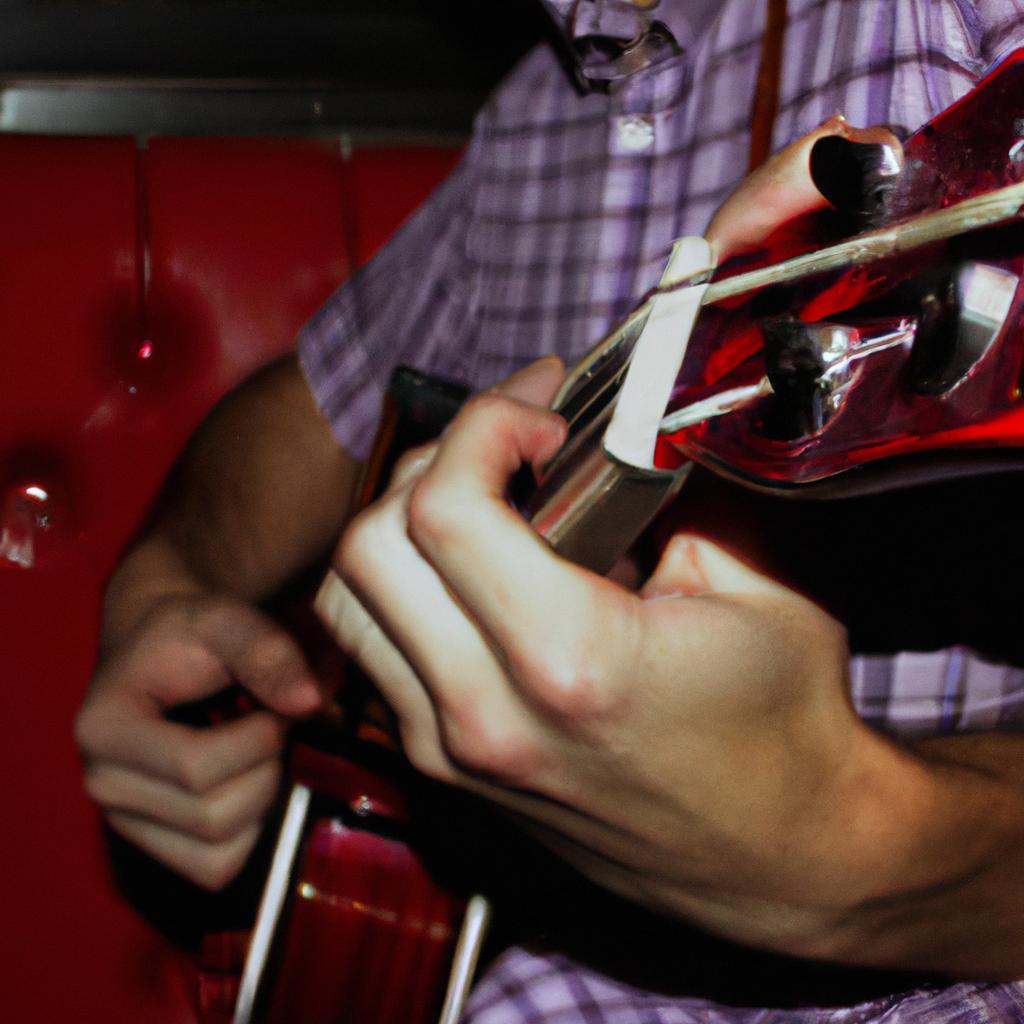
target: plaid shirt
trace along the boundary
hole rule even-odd
[[[593,88],[584,95],[547,47],[526,57],[480,114],[464,161],[431,200],[411,218],[374,262],[341,289],[306,327],[299,348],[313,390],[342,443],[360,457],[368,451],[390,368],[400,362],[484,388],[543,353],[557,352],[570,362],[582,355],[658,279],[673,238],[702,231],[712,213],[746,172],[750,108],[765,16],[765,0],[671,0],[635,5],[626,0],[546,0],[574,53],[576,77]],[[990,65],[1024,41],[1024,0],[790,0],[774,144],[780,146],[840,111],[856,124],[887,123],[906,133],[963,95]],[[1024,985],[963,985],[921,990],[840,1009],[756,1010],[643,992],[558,955],[512,949],[478,983],[467,1015],[472,1024],[681,1024],[685,1022],[950,1021],[1018,1021],[1024,1019]],[[853,659],[851,674],[854,703],[867,722],[900,736],[992,728],[1019,728],[1024,722],[1024,673],[959,649]]]

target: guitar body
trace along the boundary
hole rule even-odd
[[[300,793],[305,800],[303,828],[294,864],[289,872],[270,943],[253,992],[247,1018],[272,1024],[371,1021],[381,1024],[432,1024],[438,1017],[466,899],[442,885],[428,866],[398,777],[402,769],[372,748],[344,757],[300,742],[292,754],[293,802]]]

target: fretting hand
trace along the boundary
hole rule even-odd
[[[1016,855],[1023,818],[1019,738],[1004,735],[942,738],[897,747],[867,728],[853,712],[846,682],[848,654],[843,628],[814,605],[704,538],[680,534],[668,544],[651,579],[637,593],[559,559],[504,500],[509,479],[521,465],[541,465],[563,441],[565,424],[545,408],[561,376],[552,363],[539,363],[495,393],[470,402],[439,446],[409,457],[383,500],[362,515],[343,539],[320,605],[342,643],[368,669],[397,713],[406,751],[423,772],[491,798],[601,885],[735,939],[792,954],[848,963],[1016,978],[1023,962],[1018,895],[1023,882]],[[807,158],[814,136],[851,131],[836,119],[781,153],[737,190],[707,232],[721,259],[742,251],[823,202],[809,183]]]
[[[471,401],[436,449],[418,451],[401,464],[385,497],[357,519],[342,540],[335,565],[342,580],[328,583],[318,603],[342,645],[370,673],[397,714],[404,746],[414,764],[429,775],[485,794],[525,819],[553,846],[602,884],[749,941],[767,941],[782,911],[792,917],[790,928],[810,941],[822,924],[815,887],[828,888],[815,843],[799,850],[795,837],[835,831],[849,777],[851,747],[864,737],[845,696],[846,652],[843,630],[816,607],[697,536],[675,537],[643,591],[634,593],[559,559],[504,500],[508,482],[520,465],[543,463],[564,439],[563,421],[543,408],[561,377],[557,364],[545,360],[512,379],[503,390]]]

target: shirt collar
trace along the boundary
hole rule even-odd
[[[711,12],[712,0],[592,0],[542,0],[568,41],[576,63],[577,75],[585,88],[605,92],[629,76],[680,54],[700,31]]]

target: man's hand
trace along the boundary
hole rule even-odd
[[[779,925],[795,941],[814,941],[822,912],[812,894],[830,868],[814,862],[820,844],[801,850],[794,840],[812,830],[832,831],[845,811],[820,793],[837,798],[849,784],[846,759],[858,728],[845,692],[846,650],[843,629],[814,606],[696,536],[674,539],[645,589],[635,594],[558,558],[505,501],[507,483],[520,464],[541,464],[565,436],[561,420],[523,398],[546,402],[558,381],[551,364],[540,364],[511,383],[512,397],[490,394],[469,403],[436,451],[419,452],[400,468],[387,496],[357,519],[342,540],[335,567],[347,586],[331,582],[322,593],[320,607],[345,648],[372,674],[398,715],[404,745],[415,766],[433,776],[483,793],[519,814],[550,843],[600,883],[747,941],[778,942]]]
[[[218,889],[231,880],[244,863],[258,838],[262,820],[277,792],[281,769],[280,756],[288,719],[313,712],[321,703],[317,685],[298,648],[280,627],[243,602],[197,594],[173,594],[158,600],[124,642],[102,664],[76,722],[76,736],[85,760],[85,788],[104,811],[110,827],[160,861],[207,889]],[[166,719],[165,712],[216,694],[232,683],[240,683],[262,706],[228,722],[197,728]]]
[[[286,719],[310,713],[321,703],[315,679],[288,634],[253,607],[311,561],[327,553],[340,531],[356,472],[355,462],[338,446],[318,410],[295,359],[286,359],[259,372],[217,407],[193,439],[169,490],[169,499],[155,528],[120,564],[105,594],[102,662],[78,717],[76,732],[85,762],[87,789],[103,808],[112,828],[160,860],[207,888],[219,888],[232,879],[255,842],[265,811],[276,794]],[[207,698],[232,684],[241,684],[261,707],[236,720],[196,729],[170,720],[178,706]]]
[[[559,559],[504,499],[513,472],[548,459],[564,437],[564,423],[542,407],[554,388],[551,364],[540,364],[514,382],[513,398],[492,393],[468,403],[438,448],[417,452],[400,466],[389,492],[345,533],[317,605],[342,646],[371,673],[398,716],[404,747],[415,766],[431,776],[472,790],[505,807],[540,838],[601,885],[735,940],[799,956],[847,963],[1006,978],[1024,970],[1024,877],[1016,854],[1024,829],[1018,737],[955,737],[901,749],[868,729],[854,714],[845,681],[848,655],[843,629],[816,606],[698,536],[677,536],[668,546],[653,576],[638,594]]]
[[[848,653],[843,629],[816,606],[698,536],[678,536],[668,545],[653,576],[638,594],[559,559],[505,500],[510,478],[523,466],[544,464],[564,441],[565,424],[545,408],[560,379],[551,364],[539,364],[513,380],[503,395],[491,393],[468,403],[437,448],[418,452],[399,468],[391,489],[344,534],[318,606],[344,648],[366,668],[396,711],[407,755],[421,771],[492,798],[598,883],[742,942],[801,956],[858,964],[1008,978],[1024,971],[1024,876],[1018,852],[1024,831],[1020,737],[956,737],[899,747],[868,729],[853,712],[846,682]],[[774,229],[823,203],[810,184],[806,160],[815,135],[848,131],[836,121],[798,142],[739,190],[708,231],[721,258],[758,246]]]
[[[797,239],[801,236],[800,220],[807,215],[830,204],[811,179],[810,156],[815,143],[826,136],[838,136],[850,142],[886,146],[895,154],[901,154],[900,141],[887,129],[881,126],[858,128],[851,125],[841,115],[836,115],[776,153],[743,180],[713,217],[704,235],[712,246],[718,266],[737,255],[765,246],[769,239],[779,240],[777,232],[795,231]],[[865,169],[855,163],[843,175],[844,182],[860,180]]]

